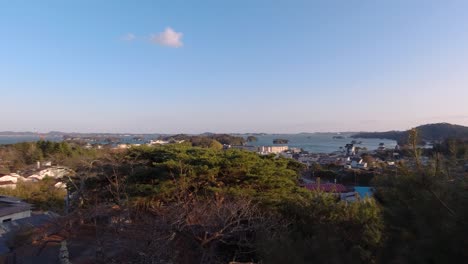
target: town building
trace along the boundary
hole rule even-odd
[[[360,158],[352,158],[351,161],[350,166],[355,169],[363,169],[367,168],[367,163],[362,160],[364,159]]]
[[[128,149],[132,146],[130,144],[126,144],[122,143],[123,144],[119,144],[114,148],[117,149]]]
[[[258,148],[258,152],[261,154],[278,154],[282,152],[286,151],[290,148],[287,146],[261,146],[259,147]]]
[[[150,140],[149,145],[162,145],[169,144],[169,141],[157,139],[158,140]]]

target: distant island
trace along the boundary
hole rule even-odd
[[[438,123],[436,124],[429,124],[423,125],[416,127],[421,143],[426,142],[442,141],[448,139],[461,139],[465,140],[468,139],[468,127],[446,123]],[[355,134],[350,137],[355,138],[374,138],[395,140],[400,145],[406,144],[409,136],[409,131],[388,131],[386,132],[363,132]]]
[[[248,136],[246,140],[248,142],[254,142],[258,141],[258,138],[254,136]]]
[[[284,139],[274,139],[273,142],[273,144],[287,144],[289,141],[290,140]]]
[[[221,134],[205,133],[201,135],[192,135],[182,134],[172,135],[164,137],[161,137],[161,139],[171,141],[171,140],[191,142],[193,146],[202,146],[219,143],[223,145],[233,145],[240,146],[245,144],[245,140],[243,137],[228,135],[230,134]]]
[[[247,142],[257,142],[259,136],[270,135],[277,135],[279,138],[281,134],[251,133],[245,134],[219,134],[208,132],[201,134],[178,134],[174,135],[168,134],[159,134],[115,133],[89,133],[67,132],[53,131],[41,133],[42,132],[30,132],[0,131],[0,136],[7,137],[22,137],[20,136],[35,137],[45,139],[56,138],[60,138],[64,140],[82,140],[94,142],[109,142],[111,143],[120,142],[122,138],[129,138],[136,142],[143,142],[146,140],[158,138],[189,141],[196,145],[196,142],[203,141],[213,140],[225,145],[243,145]],[[427,124],[416,127],[421,144],[428,142],[440,142],[449,139],[468,140],[468,127],[460,125],[445,123],[437,123],[435,124]],[[404,145],[408,142],[409,131],[396,131],[376,132],[359,132],[353,134],[349,137],[354,139],[363,138],[385,139],[394,140],[400,145]],[[334,139],[343,139],[349,136],[343,134],[349,132],[343,132],[340,134],[334,133],[319,133],[322,134],[328,134]],[[288,144],[290,140],[282,138],[273,139],[273,144]],[[361,144],[363,141],[354,140],[351,144]],[[311,135],[306,137],[310,139]]]

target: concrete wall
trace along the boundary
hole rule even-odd
[[[31,212],[30,210],[26,210],[26,211],[16,213],[0,217],[0,225],[4,220],[9,219],[13,220],[12,221],[20,219],[29,217],[31,216]]]

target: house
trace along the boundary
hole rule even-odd
[[[358,164],[357,168],[360,169],[367,169],[368,168],[368,164],[365,162]]]
[[[363,162],[363,159],[358,157],[353,157],[355,158],[351,158],[350,163],[350,164],[352,168],[356,168],[357,166],[357,164],[359,164]]]
[[[122,143],[124,144],[119,144],[114,148],[119,149],[128,149],[132,146],[130,144],[126,144]]]
[[[302,152],[302,149],[300,148],[290,148],[289,150],[294,154],[298,154]]]
[[[169,143],[174,144],[180,144],[185,142],[185,140],[180,140],[172,139],[172,137],[169,141]]]
[[[31,217],[31,205],[13,197],[4,196],[0,196],[0,223],[3,223],[13,221],[24,218]]]
[[[159,140],[150,140],[149,145],[162,145],[167,144],[170,142],[168,141],[163,140],[157,139]]]
[[[378,149],[377,147],[377,151],[385,151],[386,149],[385,144],[384,143],[380,143]]]
[[[367,164],[368,163],[364,162],[362,158],[352,158],[351,161],[350,166],[353,168],[358,169],[362,169],[367,168]]]

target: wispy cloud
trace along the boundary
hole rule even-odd
[[[128,33],[124,35],[121,38],[121,40],[126,41],[132,41],[136,39],[136,36],[132,33]]]
[[[183,34],[184,33],[174,31],[171,27],[167,27],[164,31],[156,34],[152,34],[150,37],[150,41],[153,43],[160,45],[174,48],[178,48],[183,46],[182,40]]]

